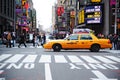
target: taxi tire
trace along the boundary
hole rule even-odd
[[[61,48],[61,45],[57,44],[54,44],[53,47],[53,51],[56,52],[60,52]]]
[[[101,47],[97,44],[93,44],[95,45],[92,45],[90,51],[93,52],[99,52],[100,48]]]

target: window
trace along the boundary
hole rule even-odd
[[[69,40],[78,40],[78,35],[71,35],[69,38]]]
[[[81,35],[80,40],[92,40],[92,37],[89,35]]]

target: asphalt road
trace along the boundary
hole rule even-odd
[[[22,47],[22,48],[13,47],[15,48],[9,48],[1,47],[0,50],[0,80],[120,80],[120,55],[119,51],[117,52],[113,52],[109,50],[101,50],[101,51],[97,53],[89,52],[89,50],[63,50],[60,52],[54,52],[51,50],[45,50],[41,47],[35,48],[30,46],[26,48]]]

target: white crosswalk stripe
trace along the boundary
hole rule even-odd
[[[13,56],[4,62],[8,63],[16,63],[25,55],[21,54],[17,54]]]
[[[105,63],[117,63],[113,61],[104,57],[100,56],[92,56],[99,60]]]
[[[9,57],[13,55],[11,54],[3,54],[1,55],[0,56],[0,61],[4,60]]]
[[[78,56],[74,55],[64,55],[66,56],[62,55],[41,55],[33,54],[29,55],[28,53],[28,55],[24,54],[14,54],[16,55],[8,54],[4,54],[0,55],[0,63],[16,63],[20,62],[25,63],[32,63],[36,62],[41,63],[87,63],[85,62],[90,63],[103,63],[108,64],[119,63],[120,61],[119,57],[113,56],[107,56],[109,55],[105,56],[93,56],[89,55],[91,56],[83,55],[76,55]]]
[[[55,58],[55,62],[58,63],[67,63],[67,61],[63,55],[55,55],[54,58]]]
[[[72,63],[83,63],[83,61],[79,58],[77,56],[71,55],[69,56],[68,57]]]
[[[39,61],[39,63],[51,63],[51,55],[41,55],[41,57]]]
[[[105,56],[108,58],[114,61],[120,62],[120,58],[119,58],[112,56]]]
[[[22,62],[25,63],[29,62],[30,63],[36,62],[35,61],[37,57],[37,55],[29,55],[26,57],[25,58]]]
[[[79,56],[81,57],[86,61],[89,63],[100,63],[100,62],[96,60],[89,56]]]

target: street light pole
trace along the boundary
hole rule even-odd
[[[14,1],[14,32],[16,32],[16,1]]]
[[[78,0],[76,0],[75,5],[75,26],[77,29],[77,6]]]
[[[117,34],[117,0],[116,0],[115,9],[115,17],[114,30],[114,34]]]

